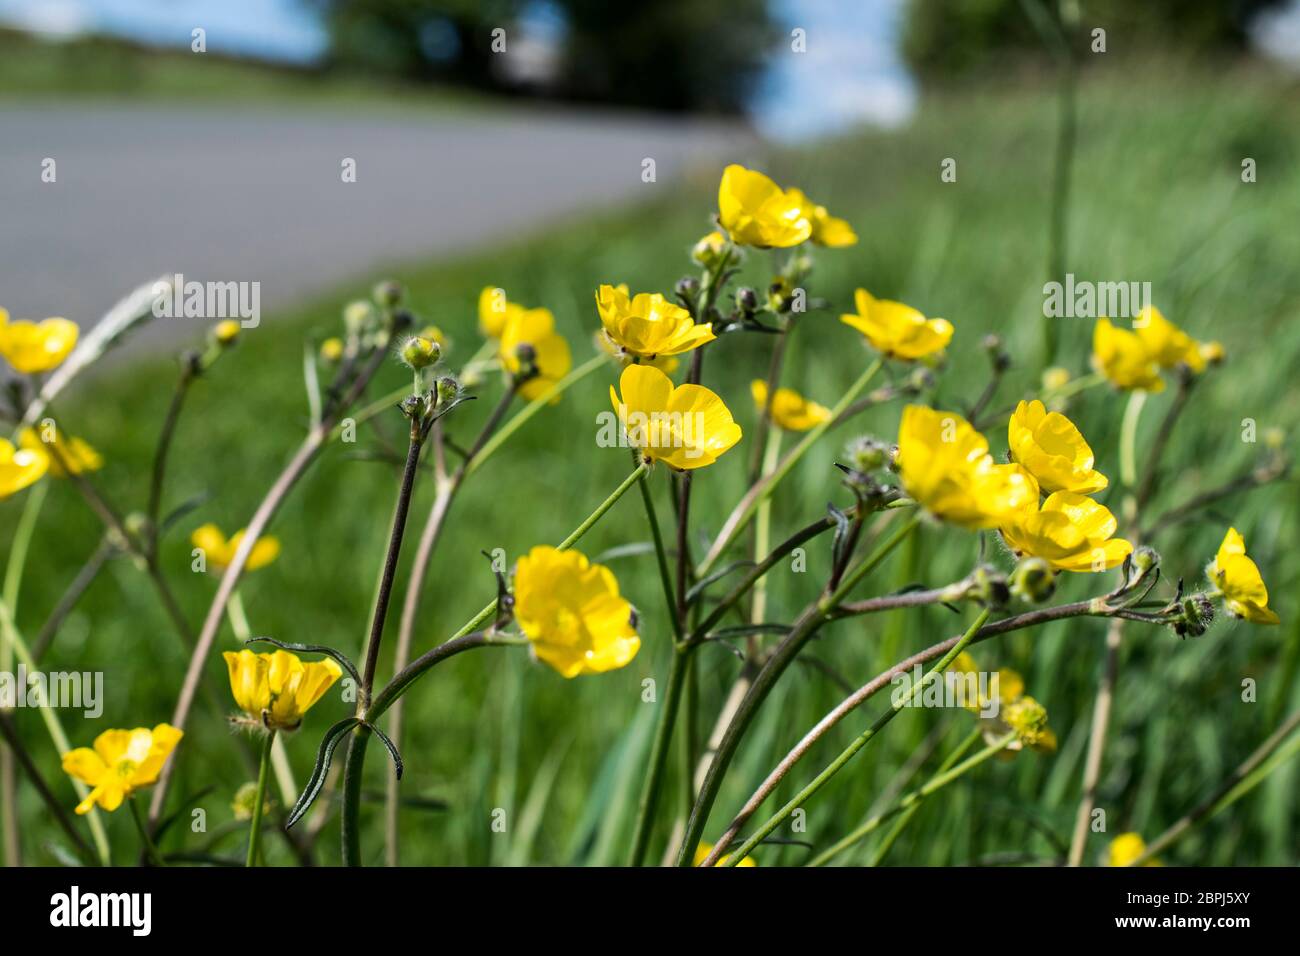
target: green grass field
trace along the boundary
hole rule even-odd
[[[1300,229],[1300,104],[1294,80],[1232,65],[1149,65],[1088,75],[1082,89],[1067,263],[1079,279],[1152,281],[1156,305],[1197,338],[1222,340],[1229,360],[1200,383],[1171,445],[1153,506],[1159,512],[1248,468],[1261,446],[1242,443],[1243,418],[1294,434],[1300,419]],[[996,405],[1036,391],[1056,101],[1046,80],[1032,79],[927,98],[914,124],[896,133],[867,133],[773,156],[766,170],[784,184],[797,184],[857,227],[858,246],[819,252],[810,290],[832,304],[799,322],[782,382],[830,405],[870,359],[857,334],[838,321],[858,285],[951,319],[957,331],[930,403],[953,409],[970,404],[987,378],[980,337],[997,331],[1016,360]],[[652,554],[609,561],[642,616],[643,652],[629,668],[568,682],[515,649],[462,655],[439,668],[408,697],[405,794],[446,800],[445,809],[403,811],[403,862],[415,864],[606,864],[624,860],[655,709],[641,702],[641,680],[665,674],[669,636]],[[1195,640],[1141,624],[1128,625],[1099,800],[1112,835],[1131,829],[1153,837],[1203,798],[1300,703],[1300,628],[1297,489],[1294,479],[1230,499],[1157,538],[1167,582],[1183,576],[1193,588],[1230,522],[1244,533],[1284,624],[1270,629],[1225,621]],[[977,648],[981,665],[1019,669],[1061,738],[1057,754],[989,763],[925,803],[888,862],[939,865],[1008,858],[1063,859],[1076,808],[1106,624],[1084,619],[1016,633]],[[479,348],[473,309],[480,287],[500,284],[515,301],[549,306],[583,362],[598,324],[591,293],[601,281],[666,292],[689,269],[688,248],[709,226],[719,168],[645,202],[463,259],[395,268],[415,311],[451,334],[453,367]],[[212,498],[178,527],[163,549],[167,571],[196,629],[215,589],[215,579],[190,572],[189,531],[209,519],[229,530],[244,524],[303,433],[302,343],[337,333],[342,304],[367,292],[357,285],[289,314],[270,315],[195,388],[176,439],[167,504],[204,492]],[[606,408],[613,369],[591,376],[538,416],[467,484],[433,565],[416,651],[444,640],[494,592],[481,550],[503,547],[513,560],[534,544],[558,541],[628,473],[627,453],[594,447],[595,415]],[[273,525],[285,548],[279,562],[250,576],[241,588],[255,632],[360,653],[398,480],[397,466],[357,456],[403,438],[396,411],[350,446],[331,446]],[[45,666],[106,672],[105,720],[64,713],[74,745],[104,729],[168,720],[187,658],[141,574],[124,559],[108,566],[64,627]],[[96,484],[121,508],[142,508],[151,453],[176,374],[174,364],[156,359],[82,386],[58,405],[61,423],[107,455]],[[963,712],[907,711],[807,807],[807,840],[823,847],[857,824],[937,730],[944,735],[912,782],[921,782],[971,728]],[[1294,763],[1178,844],[1165,859],[1179,864],[1296,864],[1299,821]],[[711,840],[785,750],[845,694],[821,669],[793,667],[743,744],[705,833]],[[964,620],[941,607],[850,620],[827,628],[807,651],[854,687],[909,653],[961,631]],[[97,542],[98,526],[73,489],[59,482],[45,505],[17,616],[32,635]],[[854,435],[896,436],[899,403],[872,410],[827,436],[782,487],[773,514],[775,540],[847,500],[830,465]],[[181,753],[171,801],[204,788],[209,831],[231,819],[230,796],[248,778],[224,725],[197,710]],[[960,578],[977,555],[977,535],[930,524],[860,587],[859,596]],[[769,339],[734,335],[709,351],[704,377],[749,429],[756,419],[747,384],[766,370]],[[696,533],[710,537],[745,486],[746,441],[694,482]],[[1082,394],[1069,409],[1108,474],[1117,475],[1122,396],[1101,387]],[[821,586],[829,541],[811,548],[807,575],[778,569],[771,579],[770,617],[788,622]],[[882,696],[844,722],[795,772],[765,809],[773,811],[888,705]],[[581,544],[588,556],[649,538],[636,494],[624,498]],[[699,725],[707,732],[739,663],[722,647],[699,652]],[[28,861],[51,862],[59,835],[31,788],[22,786],[20,807]],[[350,708],[330,696],[287,743],[298,780],[308,776],[321,731]],[[21,710],[15,720],[61,798],[76,802],[35,712]],[[1086,372],[1092,321],[1061,318],[1059,364]],[[484,399],[448,419],[453,437],[468,442],[495,398],[491,382]],[[1056,601],[1103,593],[1114,576],[1065,575]],[[650,855],[657,860],[685,787],[674,775]],[[117,861],[132,860],[136,841],[125,813],[108,819]],[[367,859],[382,860],[381,804],[365,806]],[[1170,391],[1149,400],[1140,433],[1145,444],[1172,397]],[[740,281],[762,287],[771,261],[751,250]],[[0,503],[0,547],[7,549],[22,497]],[[762,848],[760,864],[804,862],[804,847]],[[417,489],[410,535],[417,535],[433,496],[428,482]],[[372,746],[368,788],[381,793],[387,764]],[[220,701],[229,701],[223,668],[214,656],[207,680]],[[394,359],[373,394],[398,387],[409,377]],[[320,859],[338,860],[337,825],[321,835]],[[669,513],[665,475],[654,475],[661,519]],[[238,858],[243,837],[236,832],[213,852]],[[957,159],[957,183],[940,183],[940,160]],[[1242,158],[1257,160],[1258,182],[1241,183]],[[995,454],[1005,451],[1004,426],[987,429]],[[167,846],[204,842],[178,826]],[[1243,679],[1257,681],[1258,702],[1241,702]],[[1108,837],[1094,834],[1087,859],[1098,860]],[[290,862],[282,842],[270,841],[271,862]],[[492,832],[493,809],[506,810],[506,833]]]

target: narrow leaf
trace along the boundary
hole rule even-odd
[[[344,719],[331,726],[326,732],[319,749],[316,763],[311,776],[286,822],[286,828],[291,828],[311,807],[324,784],[329,771],[334,751],[345,734],[361,721],[353,716]]]

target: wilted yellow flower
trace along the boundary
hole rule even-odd
[[[29,427],[23,429],[19,438],[20,444],[24,449],[45,455],[49,460],[49,472],[52,477],[59,478],[66,477],[65,466],[75,475],[99,470],[103,464],[102,456],[85,441],[72,435],[65,440],[55,430],[51,432],[55,440],[51,442],[44,442],[36,430]],[[52,453],[48,450],[50,445],[54,446],[56,453]]]
[[[824,206],[814,203],[798,188],[787,189],[787,195],[798,203],[804,215],[811,223],[812,229],[810,238],[815,243],[829,247],[843,247],[856,244],[858,238],[848,221],[830,215]]]
[[[191,537],[191,543],[204,552],[206,565],[216,571],[224,570],[231,564],[244,536],[244,530],[237,531],[228,541],[216,524],[208,523],[195,530]],[[281,548],[279,540],[273,536],[261,536],[253,546],[244,567],[245,572],[256,570],[271,563],[278,557]]]
[[[115,729],[106,730],[95,739],[92,749],[81,746],[62,755],[62,768],[67,773],[93,789],[76,808],[77,814],[86,814],[97,804],[106,811],[114,811],[136,790],[156,783],[165,762],[183,736],[182,731],[166,723],[160,723],[151,730],[143,727],[131,730]]]
[[[947,346],[953,335],[953,327],[947,320],[940,318],[927,319],[921,312],[900,302],[876,299],[864,289],[857,289],[855,293],[856,314],[841,314],[841,321],[857,330],[865,336],[871,346],[887,357],[908,360],[918,359],[939,352]]]
[[[1138,859],[1146,850],[1146,844],[1140,835],[1134,832],[1127,832],[1115,837],[1109,844],[1107,855],[1107,865],[1111,867],[1124,867],[1128,866]],[[1147,867],[1158,867],[1164,865],[1156,859],[1150,859],[1143,865]]]
[[[818,425],[831,419],[832,414],[829,409],[802,396],[797,392],[788,388],[778,388],[772,399],[770,412],[772,421],[781,428],[793,431],[807,431]],[[760,414],[767,408],[768,400],[767,383],[761,379],[756,379],[751,382],[751,393]]]
[[[1117,529],[1117,521],[1107,508],[1090,498],[1074,492],[1058,491],[1050,495],[1039,508],[1030,507],[1011,515],[1000,529],[1009,547],[1019,555],[1028,555],[1044,559],[1055,569],[1075,572],[1100,572],[1119,565],[1134,548],[1127,540],[1112,537]]]
[[[1137,335],[1154,361],[1163,368],[1169,369],[1185,363],[1195,372],[1203,371],[1206,364],[1200,344],[1164,317],[1160,310],[1152,306],[1143,307],[1133,322],[1133,327]]]
[[[1236,616],[1258,624],[1279,624],[1280,620],[1277,614],[1267,607],[1268,594],[1260,572],[1254,561],[1246,555],[1244,537],[1234,528],[1229,528],[1213,561],[1207,569],[1207,574],[1222,593],[1229,611]]]
[[[523,311],[523,307],[515,303],[509,302],[503,289],[489,286],[481,290],[478,305],[479,326],[482,333],[489,338],[500,339],[509,320]]]
[[[1137,334],[1114,326],[1108,319],[1103,317],[1098,320],[1094,329],[1093,346],[1093,361],[1096,368],[1120,389],[1156,392],[1163,390],[1165,384],[1158,371],[1157,363]]]
[[[74,347],[78,339],[79,332],[77,324],[63,318],[49,318],[38,323],[25,320],[9,321],[7,312],[0,311],[0,352],[15,370],[26,375],[49,371],[61,364]]]
[[[530,401],[539,397],[569,372],[571,367],[571,356],[568,342],[554,329],[554,318],[550,310],[543,308],[521,309],[510,317],[500,337],[500,358],[505,369],[513,376],[518,376],[527,371],[535,370],[535,374],[521,385],[519,391],[522,397]]]
[[[698,867],[706,860],[713,849],[713,844],[700,842],[697,846],[693,865]],[[751,856],[747,856],[736,865],[737,868],[744,867],[754,867],[758,865]],[[714,866],[725,866],[731,855],[726,853],[717,860]]]
[[[1047,491],[1071,491],[1086,494],[1102,490],[1108,486],[1108,478],[1094,469],[1094,454],[1075,425],[1060,412],[1048,412],[1041,401],[1020,402],[1008,422],[1008,444],[1012,457],[1031,472],[1041,487]]]
[[[539,659],[568,679],[586,673],[599,673],[623,667],[635,658],[640,646],[630,603],[620,595],[617,579],[607,567],[592,564],[579,551],[563,551],[547,546],[537,546],[517,562],[514,580],[515,617]]]
[[[294,730],[300,725],[304,715],[341,676],[342,670],[337,662],[329,658],[314,662],[304,662],[294,654],[283,650],[259,654],[246,649],[237,652],[224,652],[223,657],[227,663],[232,693],[237,705],[254,723],[271,730]]]
[[[611,286],[603,283],[596,292],[596,302],[604,333],[616,349],[630,356],[648,359],[685,353],[716,339],[711,323],[696,324],[689,311],[669,301],[661,294],[640,293],[629,298],[627,285]]]
[[[1032,505],[1039,495],[1038,487],[1032,476],[1021,466],[1013,464],[997,464],[988,452],[988,441],[958,414],[910,404],[904,410],[900,425],[896,463],[903,486],[909,495],[928,511],[942,519],[967,528],[991,528],[1009,515]]]
[[[17,449],[8,439],[0,438],[0,499],[6,498],[37,482],[49,469],[49,458],[46,454],[34,452],[28,449]]]
[[[342,358],[344,353],[344,343],[339,337],[332,337],[326,339],[321,343],[319,353],[322,360],[331,364],[339,362]]]
[[[622,371],[618,391],[611,385],[610,398],[630,443],[648,461],[664,461],[669,467],[680,470],[690,470],[711,464],[740,440],[742,433],[722,399],[708,388],[693,383],[675,387],[666,374],[650,366],[630,365]]]
[[[227,319],[216,324],[213,329],[212,335],[219,344],[224,345],[230,345],[237,339],[241,331],[241,323],[232,319]]]
[[[812,223],[806,215],[798,198],[783,190],[768,176],[733,163],[725,168],[720,184],[718,197],[719,221],[735,243],[763,248],[795,246],[809,238],[812,232]]]

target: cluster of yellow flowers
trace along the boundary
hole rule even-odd
[[[1113,514],[1092,497],[1111,486],[1081,431],[1067,416],[1036,399],[1019,402],[1007,421],[1007,461],[997,461],[980,429],[958,413],[910,403],[902,411],[892,466],[902,492],[933,518],[971,530],[996,530],[1015,557],[1037,559],[1050,572],[1101,572],[1118,566],[1134,551]],[[632,294],[626,284],[601,284],[595,291],[598,346],[622,367],[609,399],[643,470],[660,462],[674,471],[690,472],[714,464],[742,439],[742,429],[719,394],[695,382],[673,383],[679,359],[731,330],[709,320],[678,287],[685,308],[658,291]],[[641,646],[636,613],[610,569],[571,549],[537,546],[518,559],[513,572],[513,618],[538,659],[566,678],[610,671],[630,664]],[[695,244],[692,255],[715,278],[740,256],[735,246],[785,250],[807,242],[838,248],[858,241],[852,228],[797,189],[783,189],[762,173],[733,164],[724,170],[718,192],[718,226]],[[572,354],[549,309],[511,302],[502,288],[488,286],[478,295],[478,326],[512,390],[530,403],[558,396],[557,386],[572,373]],[[224,653],[239,723],[272,732],[293,731],[344,673],[335,659],[307,662],[286,650],[260,654],[241,649]],[[1185,368],[1196,374],[1223,355],[1218,343],[1199,343],[1148,306],[1127,331],[1102,318],[1094,329],[1093,362],[1106,379],[1122,389],[1157,391],[1164,387],[1161,370]],[[93,789],[76,811],[114,810],[135,791],[154,782],[183,733],[165,723],[151,729],[110,730],[62,757],[65,771]],[[883,361],[937,364],[955,336],[953,323],[857,288],[852,312],[840,316]],[[44,436],[29,428],[18,433],[19,446],[0,438],[0,499],[13,494],[42,478],[97,470],[103,458],[80,438]],[[1260,572],[1236,529],[1229,529],[1206,575],[1230,612],[1254,623],[1277,624]],[[59,366],[77,343],[77,326],[63,319],[15,323],[0,309],[0,353],[19,374],[37,375]],[[1002,669],[997,692],[998,715],[984,728],[989,738],[1016,737],[1008,749],[1055,750],[1056,738],[1041,704],[1025,693],[1021,675]],[[759,415],[778,429],[803,433],[827,426],[837,413],[793,390],[755,379],[750,390]],[[211,522],[194,531],[191,540],[214,572],[229,569],[245,538],[242,529],[229,538]],[[436,364],[449,343],[439,329],[430,326],[397,347],[416,372]],[[253,571],[277,560],[281,542],[265,535],[252,546],[245,568]],[[1142,840],[1128,833],[1111,845],[1111,861],[1137,858]],[[320,345],[321,359],[336,363],[355,345],[333,337]],[[974,659],[963,652],[951,667],[958,674],[978,673]],[[238,334],[238,323],[222,323],[213,333],[226,344]],[[362,302],[345,318],[355,328],[372,307]],[[980,699],[969,706],[978,711],[995,702]],[[697,862],[709,854],[702,843]]]
[[[1166,386],[1159,370],[1170,370],[1184,365],[1193,373],[1201,373],[1208,364],[1222,361],[1225,352],[1218,342],[1198,342],[1165,318],[1158,308],[1146,306],[1133,321],[1134,332],[1114,326],[1108,318],[1099,319],[1094,329],[1093,358],[1095,366],[1117,387],[1125,390],[1160,391]]]

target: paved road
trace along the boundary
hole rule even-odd
[[[517,236],[553,218],[671,188],[689,174],[714,177],[720,160],[743,160],[757,146],[739,127],[560,112],[367,116],[354,113],[228,108],[80,105],[54,108],[0,106],[0,303],[16,317],[62,315],[88,326],[129,289],[157,275],[183,273],[187,279],[260,282],[263,322],[302,297],[373,273],[385,266]],[[642,159],[656,159],[656,185],[641,182]],[[342,182],[343,158],[356,159],[356,183]],[[42,160],[55,159],[56,183],[41,182]]]

